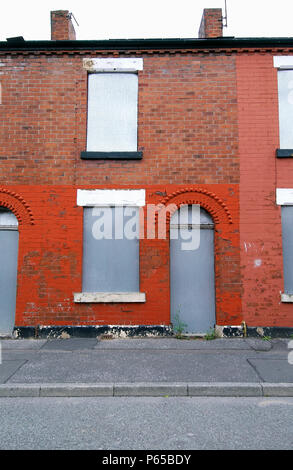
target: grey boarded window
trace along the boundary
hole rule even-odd
[[[83,292],[139,292],[139,208],[133,207],[112,207],[100,208],[86,207],[84,211],[83,259],[83,277],[82,288]]]
[[[137,113],[138,91],[138,75],[135,73],[105,72],[107,73],[90,73],[88,76],[88,113],[87,136],[87,151],[101,151],[108,152],[137,151]]]
[[[282,206],[282,231],[283,253],[284,279],[284,289],[285,293],[289,294],[293,294],[293,206]]]
[[[279,121],[280,143],[280,149],[293,149],[293,70],[278,70],[278,87],[279,109]]]

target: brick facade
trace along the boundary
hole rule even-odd
[[[283,277],[283,262],[281,220],[281,209],[276,204],[276,189],[283,187],[292,187],[293,165],[292,159],[276,160],[276,150],[279,146],[278,97],[277,70],[273,66],[273,54],[261,54],[256,53],[239,55],[237,60],[238,109],[240,172],[240,226],[241,260],[243,279],[242,307],[248,325],[292,326],[292,305],[280,303],[280,293],[284,292]]]
[[[19,221],[19,245],[16,326],[59,325],[170,325],[170,275],[169,240],[140,239],[140,290],[146,293],[147,302],[140,304],[76,304],[73,300],[73,292],[81,292],[83,240],[83,209],[76,204],[77,189],[146,189],[146,204],[199,204],[212,215],[215,225],[215,259],[216,325],[240,325],[243,320],[249,326],[292,326],[292,306],[279,303],[282,286],[282,239],[279,207],[275,203],[275,187],[291,187],[292,160],[276,161],[275,151],[278,146],[277,72],[273,67],[273,49],[246,51],[240,48],[220,48],[207,45],[205,50],[185,47],[168,50],[167,43],[165,49],[119,49],[113,50],[59,49],[11,51],[0,47],[2,102],[0,165],[0,205],[12,209]],[[87,101],[87,73],[82,64],[83,57],[143,57],[143,70],[138,72],[138,149],[144,153],[140,161],[94,160],[81,160],[80,153],[86,149]]]
[[[139,162],[129,162],[81,161],[80,154],[86,147],[87,93],[87,73],[83,68],[82,59],[90,54],[37,55],[2,58],[2,112],[6,114],[3,126],[4,142],[1,148],[0,178],[4,178],[6,184],[94,184],[98,181],[107,184],[188,184],[239,183],[239,172],[237,138],[236,71],[234,56],[169,54],[148,56],[142,53],[145,69],[139,73],[138,120],[138,148],[143,151],[143,159]]]

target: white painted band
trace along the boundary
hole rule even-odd
[[[140,207],[145,205],[145,189],[133,190],[113,190],[103,189],[85,190],[77,189],[77,206],[90,207],[125,206],[131,206]]]
[[[275,68],[284,69],[293,69],[293,56],[274,56],[273,59]]]
[[[84,292],[85,293],[74,293],[74,303],[108,303],[131,302],[146,302],[146,297],[145,293],[137,292],[96,292],[98,293],[92,292],[88,293]]]
[[[277,188],[276,191],[276,201],[277,205],[293,205],[293,188]]]
[[[83,61],[83,66],[87,71],[92,72],[135,72],[143,70],[143,58],[84,58]]]

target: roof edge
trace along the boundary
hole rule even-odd
[[[83,50],[128,50],[177,49],[212,49],[233,48],[244,48],[285,47],[293,47],[293,37],[269,38],[245,38],[223,37],[209,39],[179,38],[145,39],[118,39],[96,40],[61,40],[55,41],[49,40],[9,41],[0,41],[0,51],[58,51],[62,50],[66,51]]]

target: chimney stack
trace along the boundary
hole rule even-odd
[[[51,40],[76,40],[76,35],[75,30],[71,19],[71,15],[68,10],[58,10],[56,11],[51,11]]]
[[[213,9],[204,9],[200,26],[198,34],[198,37],[202,39],[209,38],[215,38],[222,37],[223,35],[222,8],[215,8]]]

